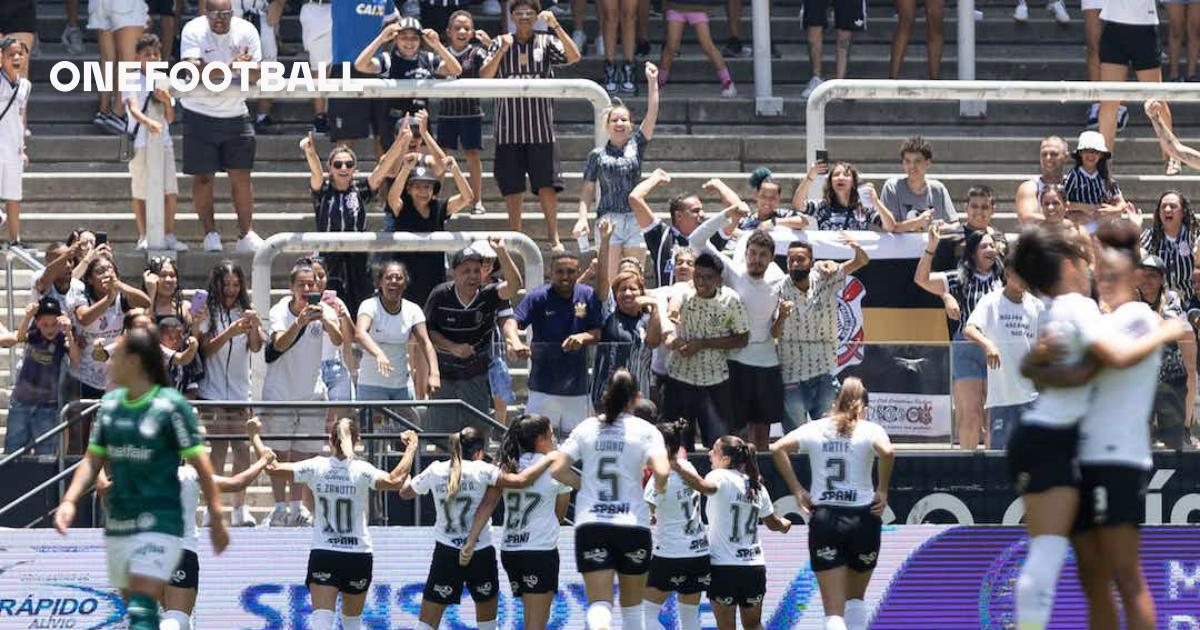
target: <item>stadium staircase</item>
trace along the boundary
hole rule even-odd
[[[728,60],[742,96],[722,100],[714,74],[690,32],[665,89],[656,137],[647,150],[646,169],[665,168],[674,178],[653,195],[655,209],[665,213],[665,200],[677,192],[697,192],[710,177],[721,177],[748,195],[745,174],[763,164],[784,175],[787,196],[804,169],[804,101],[799,97],[810,75],[798,0],[773,1],[773,37],[784,57],[774,61],[775,93],[786,99],[783,117],[755,118],[751,59]],[[1013,198],[1018,183],[1037,172],[1038,139],[1052,132],[1073,140],[1082,129],[1087,104],[1041,102],[990,103],[986,119],[959,119],[957,103],[852,101],[832,103],[828,112],[830,158],[853,161],[875,185],[900,172],[898,148],[905,136],[917,132],[933,140],[936,164],[930,173],[947,184],[956,202],[961,204],[970,185],[985,182],[997,192],[999,227],[1014,230]],[[32,60],[33,97],[29,110],[31,163],[24,181],[23,240],[35,249],[81,225],[108,232],[110,241],[129,253],[135,239],[126,165],[116,159],[118,141],[89,124],[97,106],[93,94],[54,92],[48,79],[51,66],[59,60],[90,61],[97,54],[93,34],[86,33],[86,55],[70,56],[59,42],[65,21],[62,0],[39,1],[39,47]],[[977,25],[978,79],[1043,80],[1086,80],[1082,24],[1075,5],[1071,25],[1059,26],[1038,6],[1028,24],[1013,23],[1011,2],[982,1],[983,18]],[[297,144],[312,116],[308,101],[277,101],[272,112],[284,135],[259,137],[255,181],[255,226],[260,235],[312,229],[311,206],[306,189],[307,171]],[[1153,134],[1139,104],[1132,104],[1129,126],[1120,134],[1119,180],[1126,197],[1146,209],[1165,188],[1178,187],[1194,199],[1200,194],[1200,178],[1190,171],[1179,177],[1165,179]],[[591,145],[590,106],[580,101],[563,101],[555,105],[566,190],[560,197],[559,228],[567,247],[575,247],[569,232],[575,220],[582,164]],[[850,76],[881,79],[887,76],[890,36],[896,22],[891,2],[870,0],[868,31],[855,37]],[[197,288],[220,255],[199,252],[200,226],[191,209],[189,177],[181,176],[177,233],[193,250],[180,256],[183,287]],[[483,200],[488,213],[454,217],[451,230],[503,230],[506,226],[503,203],[491,177],[491,139],[485,147]],[[237,233],[226,180],[217,183],[217,219],[228,249]],[[925,78],[924,28],[921,15],[903,72],[905,78]],[[300,26],[294,14],[282,21],[283,61],[300,60]],[[1200,106],[1176,107],[1175,124],[1184,139],[1200,137]],[[956,78],[956,20],[948,10],[942,78]],[[603,59],[589,53],[579,65],[562,70],[559,76],[597,78],[602,74]],[[524,207],[524,232],[544,240],[546,227],[532,195]],[[28,296],[29,273],[16,274],[17,309],[23,309]],[[713,36],[721,46],[729,29],[723,10],[713,15]],[[119,260],[126,279],[133,279],[142,262],[127,252]],[[652,17],[653,61],[657,62],[663,31],[661,18]],[[277,293],[286,285],[286,259],[276,260],[273,283]],[[646,102],[641,95],[625,99],[639,121]],[[263,509],[269,506],[269,493],[258,487],[251,504]],[[834,40],[826,33],[826,72],[833,70]],[[497,18],[477,17],[477,25],[495,35]],[[360,171],[370,170],[371,149],[362,142]],[[382,226],[382,212],[377,206],[368,219],[371,226]],[[524,388],[524,370],[517,370],[515,386]],[[594,36],[598,25],[590,14],[587,29]],[[249,269],[249,255],[232,255]],[[707,199],[709,212],[717,210],[716,200]],[[744,31],[751,32],[747,6]],[[176,157],[182,155],[176,129]],[[330,145],[319,140],[322,155]]]

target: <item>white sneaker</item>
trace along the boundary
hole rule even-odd
[[[297,513],[292,514],[289,520],[289,526],[300,527],[311,526],[313,522],[311,513],[302,505]]]
[[[288,527],[290,519],[286,505],[281,506],[277,505],[270,514],[266,522],[269,527]]]
[[[579,29],[572,32],[572,39],[578,49],[582,54],[585,50],[587,38],[585,31]]]
[[[140,237],[136,242],[135,246],[135,250],[140,251],[145,251],[148,247],[147,239],[144,237]]]
[[[62,43],[70,54],[75,55],[81,55],[84,51],[81,29],[77,26],[68,24],[64,29],[61,38]]]
[[[203,243],[203,249],[207,252],[221,252],[223,249],[220,236],[217,232],[213,231],[206,234]]]
[[[723,88],[721,92],[721,98],[734,98],[738,96],[738,92],[734,83],[730,83],[727,87]]]
[[[473,214],[477,215],[486,213],[486,209],[481,201],[475,204],[472,210]]]
[[[406,0],[401,7],[401,12],[404,17],[417,17],[420,13],[420,5],[418,0]]]
[[[800,96],[805,99],[809,98],[815,89],[825,81],[820,76],[812,76],[806,87]]]
[[[602,34],[595,39],[594,48],[594,54],[597,56],[605,56],[605,43]]]
[[[482,7],[482,14],[489,16],[499,16],[502,12],[502,8],[499,0],[484,0]]]
[[[164,246],[168,249],[178,252],[186,252],[190,248],[184,243],[179,241],[174,234],[166,234],[164,237]]]
[[[258,251],[261,247],[264,241],[252,230],[238,240],[235,247],[236,251],[241,252],[253,253]]]
[[[1028,5],[1023,2],[1017,5],[1013,13],[1013,19],[1018,22],[1023,23],[1027,23],[1029,17]]]
[[[232,514],[232,525],[235,527],[254,527],[258,524],[250,513],[249,509],[244,505],[234,507]]]
[[[1071,18],[1062,0],[1057,0],[1047,5],[1047,11],[1053,14],[1056,22],[1063,25],[1070,23]]]

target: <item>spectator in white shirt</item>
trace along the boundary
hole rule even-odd
[[[249,404],[251,396],[251,354],[262,351],[264,339],[260,315],[252,309],[243,269],[227,259],[211,269],[207,286],[206,317],[198,317],[198,331],[201,342],[201,356],[204,361],[204,375],[199,384],[198,399],[205,400],[246,401],[248,406],[237,408],[204,408],[199,411],[201,419],[211,434],[237,434],[245,431],[245,422],[252,416]],[[233,475],[237,474],[250,466],[252,459],[247,443],[239,441],[214,441],[210,455],[215,470],[223,471],[228,450],[233,450]],[[233,526],[254,526],[255,522],[245,505],[245,494],[243,490],[234,494],[234,507],[231,519]]]
[[[181,99],[181,105],[186,111],[183,144],[183,171],[193,177],[193,203],[205,232],[204,251],[222,251],[221,240],[214,221],[213,186],[216,171],[225,171],[229,178],[233,204],[238,216],[239,237],[237,251],[256,252],[262,241],[252,229],[253,195],[251,175],[255,157],[255,131],[244,97],[236,90],[230,90],[225,94],[214,96],[189,96]],[[257,79],[257,68],[238,71],[231,64],[238,62],[258,64],[262,59],[258,31],[247,21],[233,15],[231,0],[208,0],[206,15],[191,20],[182,30],[180,55],[184,63],[194,64],[198,72],[210,64],[221,64],[231,72],[248,72],[252,81]],[[211,72],[214,81],[222,81],[223,71]]]
[[[171,250],[186,251],[187,246],[179,242],[174,235],[174,227],[178,190],[173,142],[170,133],[170,124],[175,121],[174,100],[163,85],[152,85],[147,73],[147,64],[161,60],[161,43],[157,35],[145,34],[137,41],[137,61],[142,64],[142,73],[138,76],[138,90],[121,92],[129,115],[126,129],[131,133],[136,132],[134,143],[135,154],[129,163],[134,213],[138,231],[137,250],[146,250],[146,199],[149,172],[147,142],[150,137],[162,144],[161,162],[164,191],[163,209],[164,235],[164,246]]]
[[[337,347],[343,342],[337,313],[328,305],[322,303],[313,266],[297,263],[290,275],[290,294],[271,307],[269,328],[270,344],[267,349],[267,369],[262,392],[263,401],[300,401],[320,399],[321,360],[325,337]],[[322,434],[325,430],[324,412],[320,410],[296,411],[276,409],[264,415],[269,433]],[[292,486],[290,507],[285,501],[287,481],[272,479],[275,508],[270,517],[270,526],[302,526],[311,524],[312,516],[301,504],[302,486]],[[301,439],[287,441],[277,445],[273,450],[293,462],[319,453],[325,441]]]
[[[400,261],[389,261],[382,266],[376,277],[377,291],[375,296],[364,301],[358,309],[357,338],[364,351],[358,379],[358,400],[411,400],[413,396],[409,389],[409,345],[414,340],[416,349],[424,354],[430,371],[426,379],[429,398],[440,388],[440,375],[436,354],[427,331],[424,312],[420,306],[402,297],[407,283],[407,270]]]
[[[22,176],[28,161],[25,149],[26,109],[32,85],[22,74],[27,65],[30,51],[25,42],[6,37],[0,32],[0,200],[4,201],[7,215],[10,243],[20,245],[19,217],[22,197]]]
[[[987,389],[985,407],[988,413],[988,429],[985,433],[986,445],[989,449],[1005,449],[1010,435],[1021,415],[1032,403],[1037,395],[1032,383],[1020,373],[1021,362],[1036,342],[1039,319],[1046,306],[1027,290],[1025,284],[1013,271],[1008,270],[1003,289],[989,293],[978,302],[968,318],[964,331],[965,338],[980,345],[985,353],[987,368]]]

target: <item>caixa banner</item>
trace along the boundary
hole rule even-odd
[[[1014,627],[1014,584],[1028,547],[1021,527],[885,526],[878,566],[865,598],[874,630],[1000,630]],[[0,630],[62,628],[95,630],[123,628],[124,604],[107,584],[102,533],[97,530],[75,530],[66,540],[49,530],[7,531],[0,544]],[[303,582],[310,532],[303,530],[235,529],[231,546],[221,557],[213,557],[205,540],[200,549],[200,590],[194,617],[199,630],[308,630],[312,606]],[[374,577],[361,623],[366,630],[407,630],[415,627],[433,543],[429,528],[393,527],[371,529],[375,542]],[[1200,546],[1195,544],[1200,528],[1160,526],[1143,529],[1142,559],[1158,612],[1157,628],[1168,630],[1200,630]],[[815,576],[809,568],[806,529],[798,526],[785,536],[766,532],[761,536],[768,567],[768,591],[764,606],[764,626],[769,630],[820,630],[825,620]],[[560,545],[563,567],[549,625],[552,630],[583,629],[586,605],[582,581],[572,562],[572,530],[564,527]],[[1062,571],[1050,630],[1087,629],[1086,610],[1072,557]],[[506,586],[500,590],[498,629],[520,629],[520,606]],[[475,629],[474,609],[468,596],[461,605],[448,608],[441,629]],[[674,601],[669,599],[660,620],[666,628],[678,628]],[[707,600],[701,606],[701,626],[707,630],[716,628]]]

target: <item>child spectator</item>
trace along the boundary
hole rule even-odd
[[[428,167],[418,164],[418,154],[410,153],[405,156],[401,171],[389,189],[386,207],[384,231],[429,232],[444,231],[446,223],[455,213],[473,205],[473,192],[454,159],[446,158],[446,170],[451,171],[458,193],[444,200],[437,198],[441,188],[441,177]],[[446,270],[444,253],[405,253],[397,258],[403,262],[408,271],[409,282],[406,291],[406,298],[418,304],[424,304],[433,288],[445,281]]]
[[[708,8],[694,4],[667,2],[665,16],[667,23],[666,39],[663,48],[659,66],[658,83],[660,87],[666,84],[671,67],[678,53],[682,40],[685,25],[690,25],[695,29],[698,42],[705,55],[716,70],[721,84],[721,96],[725,98],[735,98],[738,93],[729,70],[714,43],[710,32]]]
[[[178,251],[187,251],[187,246],[177,240],[174,234],[174,224],[178,192],[173,145],[169,126],[174,120],[173,99],[164,87],[152,84],[147,74],[147,64],[162,60],[161,42],[156,34],[145,34],[138,40],[136,48],[137,61],[141,66],[137,91],[123,91],[121,95],[129,115],[127,122],[127,133],[134,136],[135,155],[128,165],[131,178],[132,205],[138,233],[136,249],[140,251],[147,249],[146,228],[146,203],[148,170],[147,141],[151,134],[162,143],[162,172],[164,191],[164,247]]]
[[[29,48],[24,42],[11,38],[0,39],[0,200],[5,200],[10,244],[20,246],[20,234],[19,217],[21,209],[23,172],[28,160],[25,149],[25,137],[27,121],[26,110],[32,85],[27,79],[22,78],[30,52]],[[0,215],[0,222],[4,222],[4,215]]]
[[[203,378],[203,362],[196,360],[199,344],[196,337],[185,334],[185,323],[175,316],[169,316],[159,319],[158,324],[161,345],[164,351],[164,357],[168,359],[166,363],[168,375],[174,388],[185,395],[189,400],[197,398],[200,382]]]
[[[1104,138],[1099,132],[1087,131],[1080,134],[1076,150],[1073,154],[1076,164],[1066,176],[1064,187],[1069,210],[1067,218],[1082,225],[1108,217],[1116,216],[1126,211],[1126,204],[1116,180],[1112,177],[1109,162],[1112,154],[1107,147]]]
[[[59,301],[52,297],[44,297],[40,301],[29,305],[15,335],[6,331],[0,338],[0,347],[8,347],[17,343],[24,343],[23,360],[11,396],[4,449],[7,454],[28,444],[35,438],[54,427],[58,418],[59,382],[63,358],[67,356],[73,365],[79,365],[79,348],[74,340],[71,322],[64,314]],[[35,452],[39,455],[55,453],[55,441],[47,440],[36,447]]]
[[[480,153],[482,146],[482,128],[483,114],[479,99],[475,98],[442,99],[440,108],[437,131],[437,142],[445,149],[462,149],[468,166],[470,184],[477,197],[473,210],[474,214],[482,214],[485,210],[479,198],[482,184],[482,167]],[[450,46],[450,51],[461,65],[461,72],[456,78],[480,78],[479,70],[487,56],[487,50],[493,42],[486,32],[474,28],[473,17],[468,11],[458,10],[451,14],[446,32]]]
[[[374,75],[384,74],[389,79],[413,80],[455,76],[463,72],[457,58],[443,46],[436,31],[422,28],[420,22],[414,18],[402,18],[396,22],[388,24],[380,33],[359,55],[354,66],[357,71]],[[393,121],[426,108],[424,99],[399,99],[394,105],[390,114]],[[386,43],[391,43],[393,47],[389,55],[381,58],[376,56],[377,51]],[[430,50],[421,50],[422,41]]]

